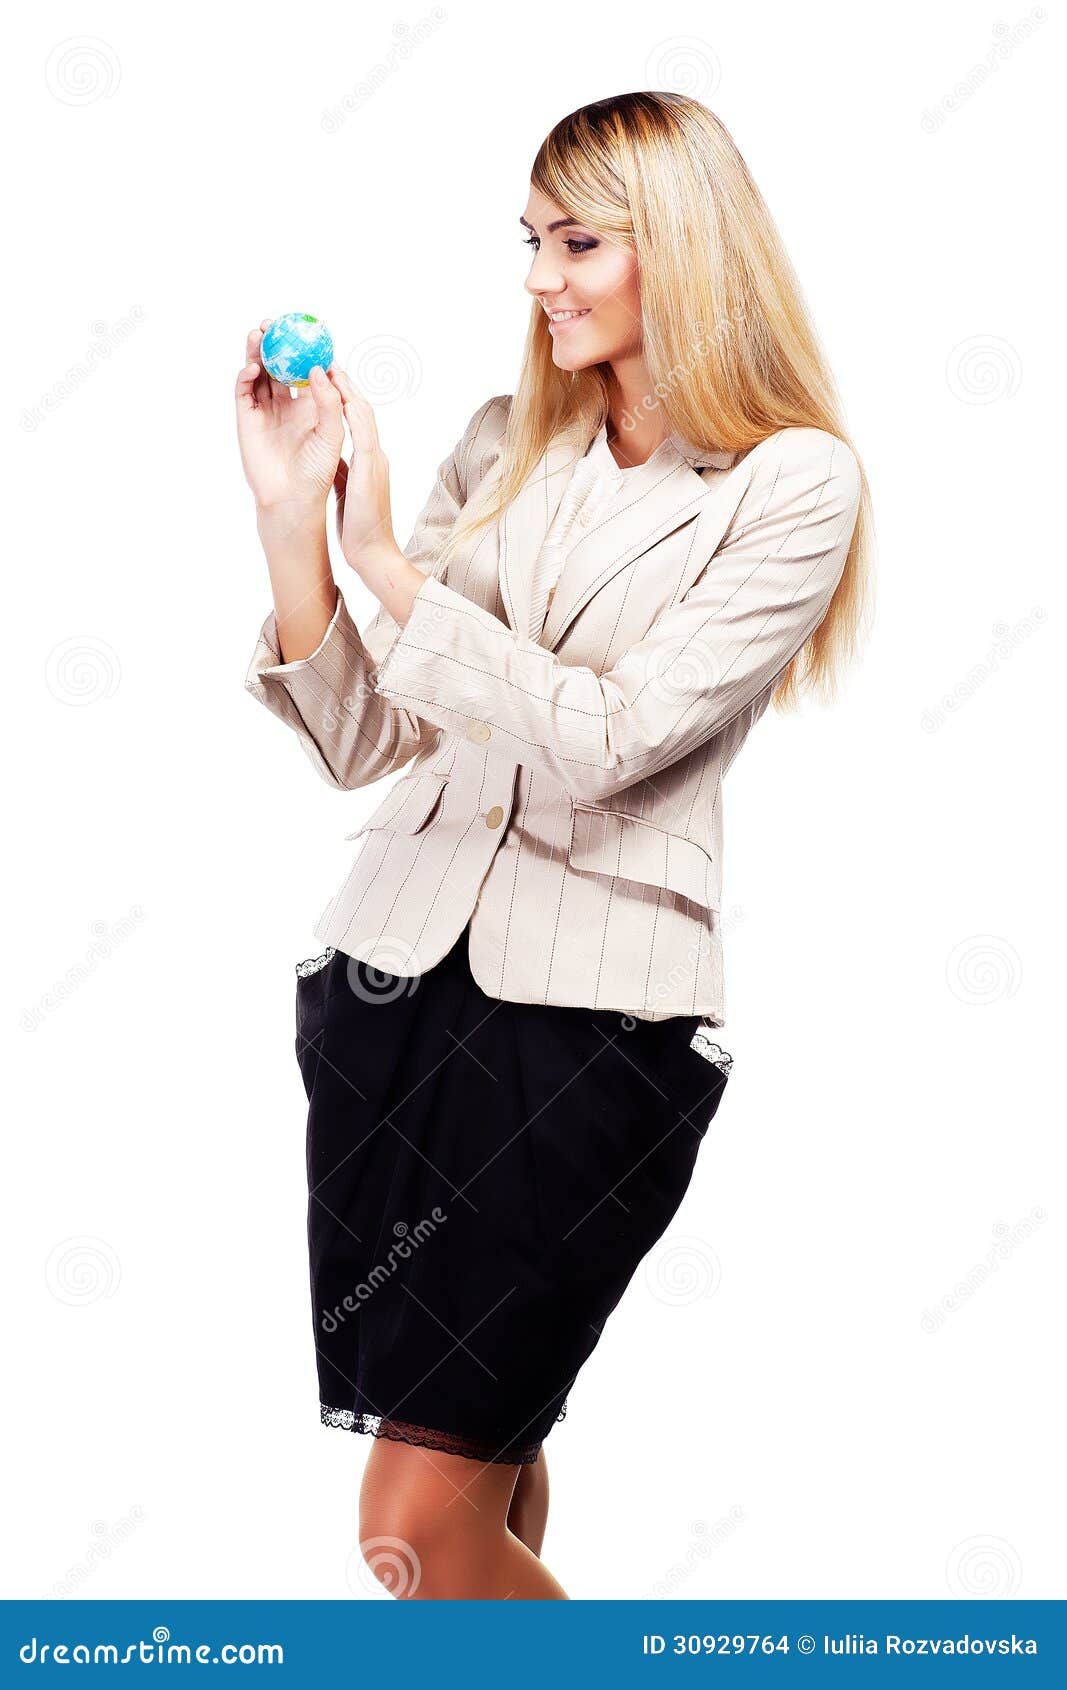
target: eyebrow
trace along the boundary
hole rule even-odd
[[[583,226],[578,219],[568,218],[563,218],[554,221],[547,226],[546,232],[550,234],[563,227],[574,226]],[[533,227],[524,217],[520,216],[519,220],[521,224],[532,232],[536,233]]]

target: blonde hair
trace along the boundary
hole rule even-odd
[[[630,248],[636,254],[641,295],[643,354],[665,426],[702,448],[745,452],[780,429],[797,426],[823,429],[850,445],[835,384],[778,230],[733,140],[719,119],[698,101],[677,92],[636,92],[594,102],[561,119],[542,143],[531,171],[531,184],[582,225]],[[500,464],[458,518],[440,557],[443,563],[463,541],[495,519],[519,492],[552,438],[564,429],[584,448],[608,416],[606,368],[600,364],[572,373],[555,366],[546,313],[534,301]],[[779,710],[795,706],[801,689],[834,697],[839,670],[854,655],[869,605],[873,516],[867,479],[860,463],[861,505],[844,570],[823,620],[783,672],[772,696]]]

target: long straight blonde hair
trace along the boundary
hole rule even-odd
[[[650,379],[649,406],[658,404],[666,425],[700,448],[745,452],[780,429],[797,426],[824,429],[857,450],[845,430],[839,398],[799,284],[772,217],[729,133],[716,116],[696,100],[675,92],[635,92],[597,101],[564,117],[543,141],[532,167],[531,185],[591,230],[630,248],[637,256],[644,356]],[[440,556],[442,564],[470,536],[495,520],[518,493],[554,436],[565,430],[583,450],[609,414],[605,365],[570,373],[554,365],[547,315],[534,301],[500,463],[457,519]],[[802,690],[834,696],[839,672],[854,654],[870,607],[873,518],[867,479],[860,461],[861,503],[845,568],[823,620],[785,670],[772,696],[779,710],[795,706]]]

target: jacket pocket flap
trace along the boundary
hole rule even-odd
[[[675,892],[713,911],[720,907],[712,856],[700,843],[625,812],[586,808],[574,803],[568,857],[571,866],[581,871],[603,873],[612,877],[633,880]]]
[[[357,838],[367,830],[378,829],[414,834],[426,826],[448,780],[448,775],[428,772],[402,778],[395,783],[381,803],[355,831],[344,837],[349,840]]]

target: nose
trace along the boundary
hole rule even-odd
[[[528,292],[543,303],[554,298],[563,291],[565,284],[558,266],[553,264],[550,254],[541,251],[535,254],[524,285]]]

